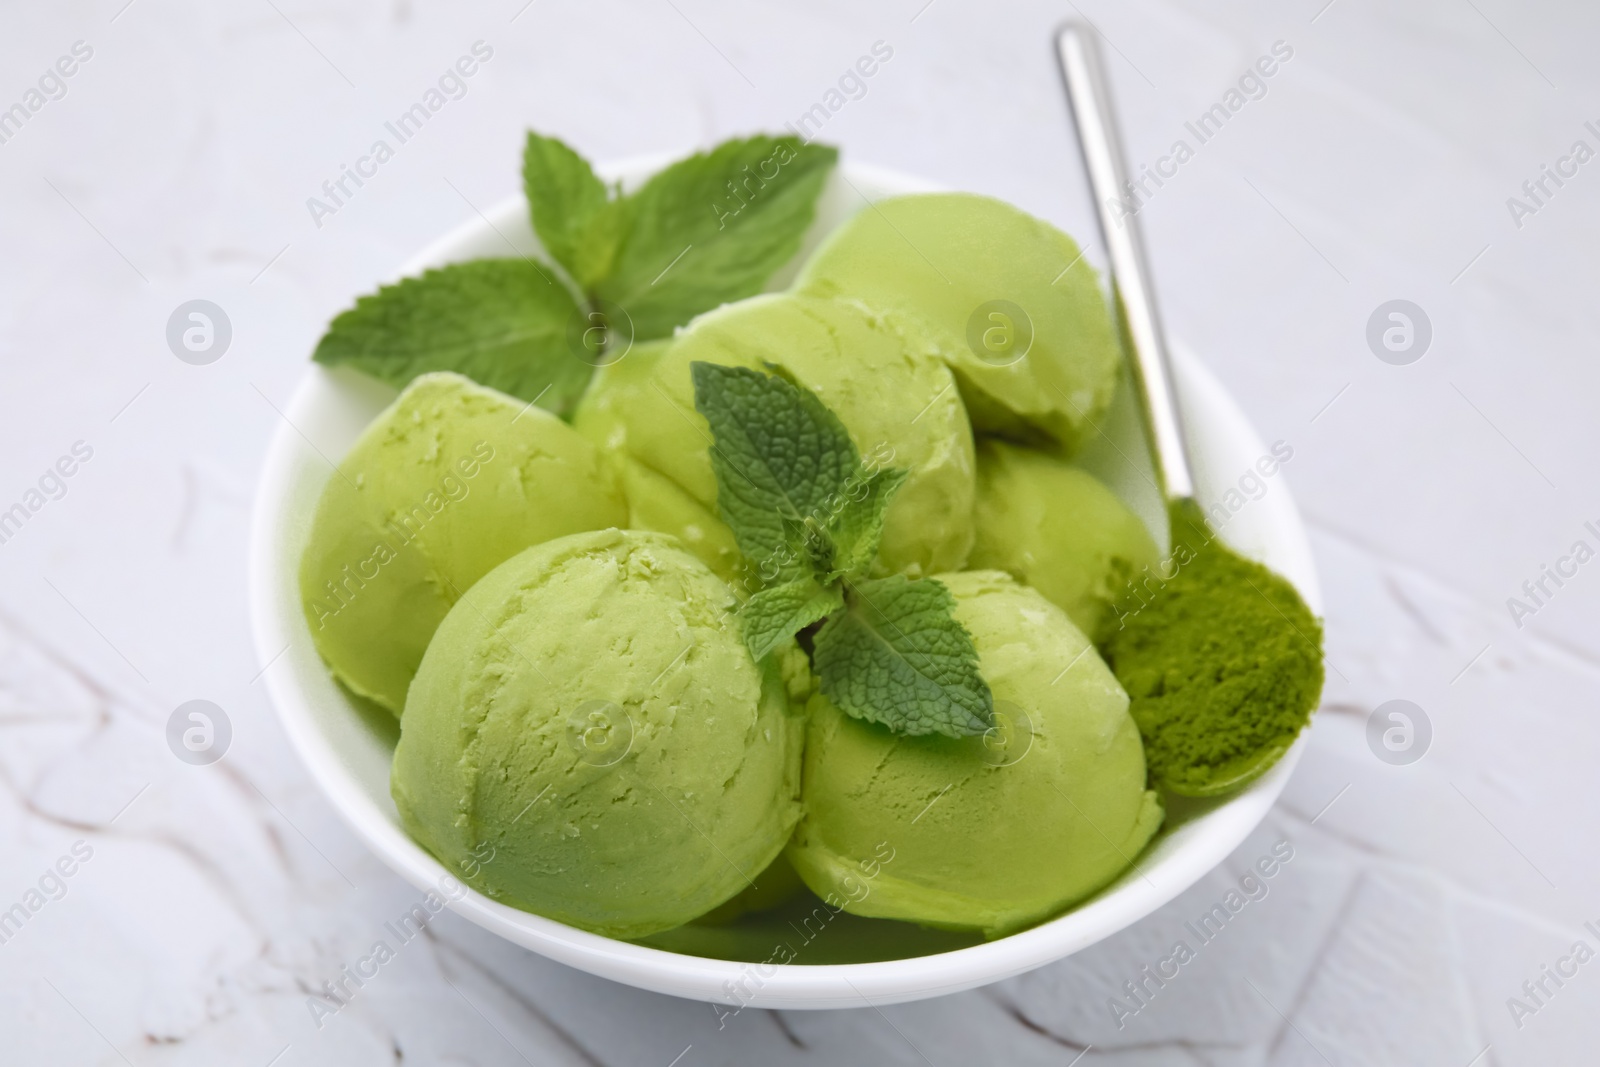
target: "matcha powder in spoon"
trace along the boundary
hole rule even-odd
[[[1166,578],[1152,577],[1135,584],[1120,611],[1120,625],[1106,642],[1106,659],[1130,696],[1132,713],[1144,740],[1151,781],[1181,796],[1206,797],[1231,792],[1263,773],[1289,748],[1317,705],[1324,679],[1321,624],[1290,584],[1262,565],[1234,554],[1214,537],[1195,503],[1184,499],[1169,508],[1174,543]]]

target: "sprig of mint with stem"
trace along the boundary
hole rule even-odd
[[[471,260],[427,271],[369,294],[334,319],[312,356],[319,364],[351,366],[400,388],[422,373],[448,369],[567,417],[607,352],[634,342],[664,337],[702,311],[755,294],[796,251],[813,218],[815,201],[838,156],[834,147],[762,135],[736,139],[669,165],[630,193],[602,181],[583,157],[557,138],[529,132],[523,155],[523,180],[533,228],[553,262],[522,256]]]
[[[971,635],[953,615],[954,597],[938,580],[869,576],[883,532],[885,510],[908,474],[899,468],[866,468],[845,426],[815,395],[769,365],[769,372],[697,362],[690,365],[697,409],[710,425],[718,508],[760,586],[743,606],[743,635],[752,656],[759,661],[791,637],[820,623],[812,638],[812,657],[825,695],[844,712],[908,735],[939,733],[957,737],[986,733],[993,725],[993,696],[981,675]]]

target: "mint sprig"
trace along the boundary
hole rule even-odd
[[[568,416],[607,349],[665,336],[703,311],[756,293],[796,251],[813,218],[816,198],[838,155],[835,149],[789,137],[757,136],[735,140],[671,164],[630,194],[600,180],[584,157],[556,138],[529,132],[523,154],[523,179],[533,227],[554,264],[511,258],[456,263],[378,290],[335,319],[312,356],[318,363],[353,366],[400,389],[422,372],[449,370]]]
[[[732,530],[758,587],[743,608],[743,632],[749,652],[758,660],[798,632],[826,619],[815,635],[814,660],[824,692],[843,712],[912,735],[936,732],[958,737],[985,732],[993,723],[992,696],[978,669],[978,656],[969,633],[953,615],[953,595],[936,579],[868,578],[882,536],[885,510],[908,473],[902,469],[865,467],[845,426],[815,395],[781,374],[696,362],[691,364],[696,406],[713,431],[711,454],[719,512]]]

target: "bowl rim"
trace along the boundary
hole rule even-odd
[[[1277,799],[1308,743],[1308,730],[1267,774],[1206,814],[1207,832],[1164,858],[1160,885],[1148,877],[1126,878],[1048,922],[993,941],[929,955],[853,964],[752,963],[689,955],[608,938],[493,901],[461,883],[398,826],[360,786],[319,727],[296,674],[274,668],[304,616],[278,611],[282,525],[293,490],[298,433],[293,416],[315,402],[317,391],[335,388],[324,367],[309,365],[267,449],[252,509],[248,583],[253,634],[272,706],[301,761],[350,829],[390,868],[419,890],[441,892],[447,907],[468,920],[548,958],[618,982],[661,993],[741,1008],[823,1009],[882,1005],[950,994],[1010,977],[1071,955],[1151,914],[1217,867],[1256,828]],[[458,257],[453,251],[525,216],[526,202],[518,192],[435,240],[400,268],[401,277]],[[1262,453],[1260,438],[1220,383],[1185,347],[1172,345],[1179,395],[1196,394]],[[939,186],[879,167],[840,161],[841,173],[851,183],[896,193],[931,191]],[[1298,585],[1315,610],[1320,598],[1301,519],[1285,484],[1281,536],[1295,542],[1309,564]],[[608,180],[638,180],[673,156],[649,156],[602,168]]]

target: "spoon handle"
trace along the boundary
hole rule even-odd
[[[1157,469],[1168,504],[1194,497],[1195,492],[1181,419],[1172,389],[1170,364],[1136,215],[1123,200],[1127,174],[1109,91],[1093,29],[1082,23],[1069,22],[1057,33],[1057,51],[1109,262],[1113,291]]]

